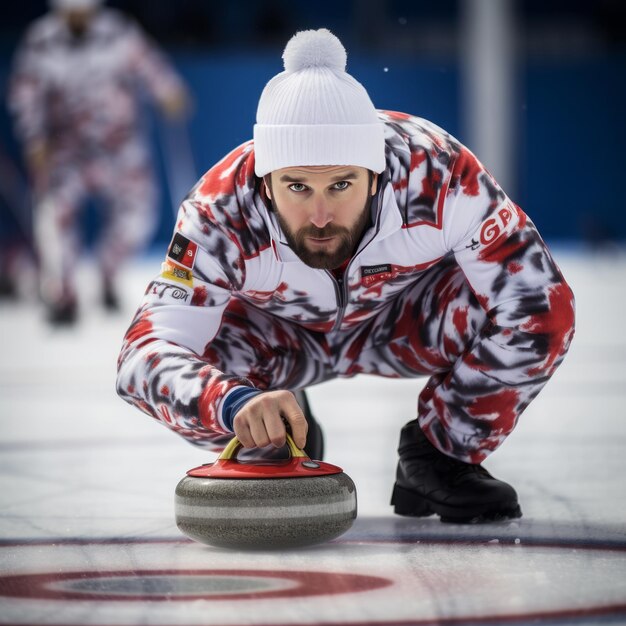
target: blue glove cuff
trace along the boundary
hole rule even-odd
[[[242,386],[234,389],[229,393],[223,402],[222,409],[222,420],[223,424],[230,432],[234,432],[233,421],[238,411],[250,400],[254,397],[262,393],[262,390],[254,388]]]

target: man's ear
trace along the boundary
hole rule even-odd
[[[266,174],[263,178],[263,179],[265,186],[266,196],[267,194],[268,199],[272,200],[271,187],[271,172],[270,174]]]
[[[378,177],[379,175],[376,173],[370,172],[370,195],[374,196],[376,194]]]

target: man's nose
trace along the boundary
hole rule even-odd
[[[322,199],[316,199],[312,214],[309,221],[318,228],[324,228],[333,218],[332,214],[329,210],[327,203]]]

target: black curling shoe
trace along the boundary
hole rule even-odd
[[[312,413],[305,391],[302,389],[293,392],[299,404],[302,409],[308,425],[307,439],[303,450],[311,459],[323,461],[324,449],[324,439],[322,430],[319,424],[315,419]]]
[[[109,281],[105,281],[103,286],[102,295],[102,304],[105,310],[109,312],[118,312],[121,308],[119,298],[113,286]]]
[[[443,522],[454,523],[483,523],[518,518],[522,515],[516,492],[510,485],[491,476],[487,470],[478,464],[469,464],[447,456],[435,448],[428,440],[415,419],[402,427],[398,451],[400,456],[391,502],[396,514],[407,516],[426,516],[437,513]]]
[[[73,326],[77,321],[78,315],[76,302],[73,300],[69,300],[61,303],[49,305],[47,313],[47,321],[53,326],[61,327],[62,326]]]

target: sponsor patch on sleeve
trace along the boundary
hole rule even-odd
[[[187,302],[193,292],[185,287],[181,286],[181,287],[173,285],[168,282],[153,281],[152,285],[152,289],[151,291],[152,295],[156,296],[160,299],[165,299],[167,298],[173,300]]]
[[[170,280],[183,284],[189,287],[193,287],[193,277],[191,271],[166,261],[162,266],[162,270],[161,277]]]
[[[180,233],[176,233],[173,238],[166,256],[173,261],[190,269],[194,266],[198,245],[187,238]]]
[[[503,236],[508,236],[513,232],[520,222],[520,215],[516,206],[511,204],[502,208],[495,212],[481,224],[479,231],[475,234],[464,248],[475,250],[481,247],[486,247]]]

